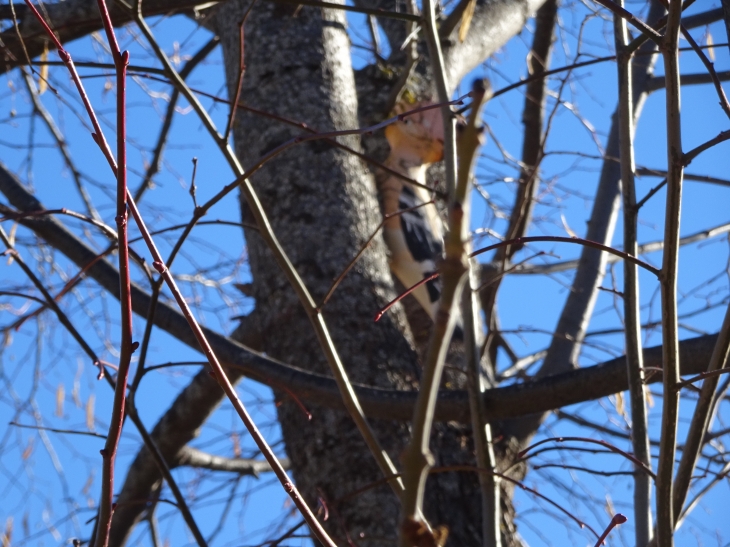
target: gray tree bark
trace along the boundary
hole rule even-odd
[[[252,180],[279,239],[316,300],[322,300],[331,284],[376,229],[381,219],[372,173],[359,158],[318,141],[294,147],[258,172]],[[350,60],[349,42],[343,12],[304,7],[293,18],[294,6],[259,3],[246,23],[246,72],[241,99],[249,106],[305,123],[321,132],[358,127],[358,96]],[[310,422],[288,396],[279,393],[278,413],[296,484],[313,506],[320,498],[337,517],[329,520],[330,533],[340,542],[351,536],[362,546],[396,542],[399,502],[386,483],[368,488],[382,478],[357,429],[345,413],[310,405]],[[382,240],[377,238],[323,310],[333,339],[352,380],[380,387],[414,388],[420,372],[403,312],[399,307],[375,324],[373,314],[395,296]],[[253,230],[246,233],[263,350],[274,357],[321,373],[328,368],[305,313],[262,239]],[[430,486],[428,514],[435,524],[448,525],[454,545],[478,543],[479,505],[477,482],[470,474],[449,473],[436,476]],[[297,129],[241,112],[234,129],[236,152],[246,166],[267,151],[297,134]],[[246,5],[232,2],[221,7],[214,20],[223,49],[230,94],[235,91],[239,67],[238,25]],[[440,466],[467,464],[473,461],[465,427],[441,425],[435,439]],[[395,462],[409,437],[406,423],[382,421],[372,423],[378,437]],[[359,148],[358,138],[345,140],[352,148]],[[246,203],[242,203],[243,217],[247,217]]]
[[[381,119],[398,77],[372,66],[353,73],[344,14],[338,11],[259,0],[246,24],[246,76],[241,98],[247,105],[327,131],[354,128]],[[259,171],[253,181],[281,242],[315,299],[320,299],[381,221],[371,171],[360,159],[320,140],[293,148]],[[368,489],[382,478],[349,416],[329,405],[307,405],[314,418],[308,422],[288,394],[279,393],[279,416],[296,483],[312,505],[323,499],[330,510],[329,530],[340,543],[348,536],[363,546],[394,542],[399,505],[393,493],[381,482]],[[415,390],[419,376],[417,337],[412,335],[403,310],[397,306],[377,325],[371,316],[395,295],[382,241],[377,238],[324,309],[332,337],[354,382],[392,390]],[[285,362],[326,376],[329,372],[308,320],[295,295],[255,230],[246,232],[257,307],[237,337]],[[462,77],[519,31],[542,0],[478,0],[470,34],[463,42],[457,39],[461,3],[440,27],[452,90]],[[563,405],[590,397],[587,390],[577,390],[569,372],[553,378],[553,373],[573,367],[605,265],[595,252],[586,249],[575,285],[556,333],[570,333],[573,343],[556,338],[536,384],[515,386],[523,395],[540,383],[564,394]],[[432,476],[427,494],[427,518],[450,528],[450,545],[478,545],[480,520],[478,482],[471,472],[448,472]],[[172,465],[222,398],[221,390],[205,371],[199,373],[151,433],[165,457]],[[142,503],[159,485],[160,476],[144,448],[128,472],[113,521],[112,545],[121,545],[140,516]],[[239,112],[234,131],[237,152],[244,165],[251,165],[266,152],[300,132],[293,126]],[[250,2],[231,0],[217,7],[208,23],[221,37],[230,96],[235,95],[239,66],[239,23]],[[72,0],[47,6],[47,14],[65,42],[100,28],[94,0]],[[439,467],[474,463],[468,426],[441,422],[432,439]],[[597,212],[588,231],[588,239],[610,241],[619,183],[616,167],[609,161],[602,176]],[[396,462],[409,436],[405,421],[373,421],[378,437]],[[500,469],[506,465],[540,424],[540,417],[520,421],[508,441],[497,446]],[[43,50],[45,41],[39,27],[20,5],[15,10],[31,58]],[[51,219],[22,221],[81,265],[87,263],[90,250],[78,260],[57,241],[66,237]],[[5,70],[26,62],[13,28],[0,34]],[[42,208],[38,203],[21,203],[17,187],[0,165],[0,190],[21,210],[36,211]],[[228,349],[227,361],[278,365],[217,337],[217,345]],[[192,9],[198,1],[145,0],[145,14],[169,13],[174,9]],[[502,530],[506,545],[517,544],[510,491],[505,489]],[[421,58],[411,85],[420,96],[429,94],[429,63]],[[713,336],[688,342],[682,362],[691,366],[707,357],[692,344],[712,347]],[[113,294],[118,282],[104,261],[87,272]],[[407,34],[401,21],[383,20],[383,27],[394,51]],[[651,67],[647,57],[635,81],[637,98],[642,100]],[[358,5],[395,10],[394,0],[358,0]],[[116,3],[111,13],[117,25],[130,20],[127,11]],[[145,313],[147,296],[135,286],[135,311]],[[590,381],[591,389],[625,389],[625,379],[606,388],[601,381]],[[377,134],[366,144],[369,151],[382,151]],[[391,60],[396,70],[408,61],[397,53]],[[157,325],[169,330],[177,315],[168,321],[156,318]],[[494,415],[518,415],[504,405]],[[357,150],[360,139],[349,138],[342,141]],[[597,374],[620,369],[612,361]],[[1,6],[0,18],[9,19],[8,6]],[[618,139],[612,131],[608,154]],[[248,221],[246,203],[241,203],[244,219]],[[178,338],[192,345],[189,333]],[[103,268],[108,283],[98,280]],[[44,226],[54,232],[43,236]]]
[[[395,80],[372,66],[353,74],[343,12],[260,1],[246,24],[246,76],[241,98],[246,104],[308,125],[320,131],[350,129],[382,117]],[[381,218],[371,172],[359,158],[316,140],[290,150],[256,174],[253,181],[278,236],[315,299],[319,299],[376,228]],[[309,423],[288,396],[280,395],[279,415],[296,482],[311,504],[322,498],[339,517],[330,521],[331,532],[336,538],[354,537],[361,546],[395,540],[398,503],[391,491],[383,485],[349,496],[382,478],[351,420],[342,412],[312,405],[313,420]],[[334,341],[353,380],[367,385],[408,390],[416,387],[419,374],[418,356],[402,310],[397,307],[378,324],[372,322],[373,314],[395,295],[381,239],[376,239],[324,310]],[[247,233],[262,348],[271,356],[326,375],[327,366],[299,301],[255,231]],[[443,23],[442,36],[451,89],[468,72],[520,30],[542,0],[484,1],[478,2],[470,34],[463,42],[457,39],[458,18]],[[479,544],[479,483],[471,472],[436,474],[429,482],[427,516],[434,524],[444,524],[450,528],[450,544]],[[234,130],[237,153],[245,166],[254,163],[262,154],[298,133],[292,126],[240,112]],[[207,22],[221,37],[230,96],[235,95],[239,66],[239,26],[248,3],[231,1],[221,5]],[[468,427],[441,423],[432,438],[438,467],[474,464]],[[395,461],[409,436],[406,423],[381,421],[374,424],[380,440]],[[93,21],[93,4],[88,0],[73,0],[57,15],[65,21]],[[191,386],[193,397],[205,400],[208,413],[220,399],[215,386],[200,374]],[[518,542],[514,529],[510,492],[506,490],[503,529],[506,546]],[[121,510],[115,517],[114,544],[122,544],[136,518],[133,510],[123,519]],[[420,96],[429,95],[429,64],[421,58],[412,85]],[[121,496],[144,497],[144,488],[151,488],[157,476],[153,469],[135,491],[127,481]],[[395,51],[406,34],[394,21],[383,25]],[[506,442],[497,452],[503,463],[509,462],[518,447]],[[151,470],[143,449],[128,476],[133,477],[137,467]],[[17,62],[6,47],[6,69]],[[374,2],[377,7],[394,10],[394,2]],[[358,138],[345,139],[348,146],[359,148]],[[165,10],[165,0],[156,0],[154,10]],[[368,150],[381,150],[376,136]],[[30,40],[30,54],[34,55],[37,41]],[[196,428],[189,429],[185,438],[193,439]],[[2,36],[13,47],[13,35]],[[126,13],[119,13],[117,22],[124,22]],[[402,55],[395,55],[394,62],[403,63]],[[24,25],[34,25],[21,14]],[[244,221],[248,212],[242,204]]]

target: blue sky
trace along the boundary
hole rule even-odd
[[[60,545],[73,536],[88,537],[93,509],[71,501],[98,502],[101,438],[6,427],[8,421],[37,424],[88,432],[87,408],[93,395],[95,433],[106,433],[112,395],[70,337],[45,313],[7,334],[0,358],[0,440],[0,515],[13,515],[18,545]],[[601,151],[616,102],[615,65],[609,62],[576,71],[556,112],[543,169],[544,184],[531,234],[567,235],[565,225],[582,234],[597,182]],[[255,480],[180,468],[175,474],[187,493],[196,495],[195,514],[206,534],[214,532],[221,509],[233,500],[216,545],[253,545],[298,521],[279,485],[268,475]],[[249,280],[243,237],[239,227],[214,225],[197,227],[172,269],[204,324],[228,333],[253,304],[232,286]],[[197,202],[203,202],[234,177],[185,100],[181,100],[161,173],[141,204],[152,229],[176,225],[188,219],[194,207],[188,193],[193,157],[197,157]],[[18,72],[3,78],[0,159],[32,186],[46,208],[64,207],[84,211],[71,177],[44,126],[27,118],[30,103]],[[607,506],[631,516],[629,482],[624,475],[601,477],[550,465],[574,465],[598,470],[629,471],[628,463],[615,456],[562,449],[532,461],[545,467],[529,472],[526,482],[599,531],[610,521]],[[481,154],[477,177],[490,199],[476,196],[472,228],[504,229],[505,221],[495,207],[511,205],[517,166],[502,153],[520,158],[522,92],[520,88],[489,102],[483,116],[493,134]],[[566,295],[571,273],[548,276],[507,276],[500,293],[500,318],[516,351],[523,356],[544,348]],[[711,308],[684,320],[683,336],[716,331],[728,300],[727,239],[720,237],[682,249],[680,271],[681,313]],[[47,91],[42,100],[62,128],[103,220],[113,225],[113,178],[89,134],[76,95],[62,69],[50,72],[61,99]],[[129,80],[130,185],[135,189],[155,141],[171,88],[140,76]],[[116,362],[117,320],[116,301],[88,280],[62,301],[65,310],[107,361]],[[592,545],[591,535],[533,496],[517,492],[520,532],[530,545]],[[713,489],[678,534],[677,545],[729,545],[730,525],[718,512],[728,504],[728,479]],[[710,85],[683,88],[683,139],[687,150],[728,128]],[[682,234],[688,234],[728,222],[727,187],[687,181],[683,203]],[[198,367],[175,366],[147,374],[137,397],[145,424],[151,428]],[[256,455],[253,446],[229,405],[224,404],[193,445],[211,452],[231,456],[238,441],[243,455]],[[661,169],[664,162],[662,92],[650,96],[636,133],[637,165]],[[531,39],[529,27],[473,74],[488,76],[496,90],[524,76],[524,61]],[[187,19],[156,19],[152,29],[169,55],[195,53],[210,37]],[[109,70],[79,69],[111,141],[114,134],[114,92]],[[245,379],[238,391],[269,439],[280,439],[269,389]],[[44,247],[21,246],[21,253],[58,290],[77,269]],[[563,10],[561,38],[553,58],[553,67],[574,63],[577,50],[575,29],[589,13],[585,5],[576,2]],[[601,13],[586,22],[581,59],[611,54],[613,37],[611,22]],[[149,364],[202,360],[200,355],[155,329]],[[628,429],[613,400],[573,406],[567,411],[621,431]],[[224,97],[220,52],[216,51],[190,76],[189,84]],[[159,505],[159,536],[176,546],[193,542],[173,505]],[[640,242],[662,238],[664,193],[660,190],[641,212]],[[728,178],[727,143],[700,156],[686,171]],[[620,305],[610,292],[602,292],[589,330],[620,327]],[[580,364],[589,365],[622,354],[624,337],[617,333],[585,348]],[[642,273],[642,320],[649,321],[660,318],[656,281]],[[76,61],[106,61],[102,37],[68,45]],[[127,426],[119,449],[118,482],[140,446],[139,436]],[[564,435],[603,436],[552,416],[542,436]],[[153,64],[136,33],[120,32],[122,47],[132,50],[131,64]],[[215,206],[205,220],[239,221],[238,199],[231,197]],[[24,300],[3,297],[3,326],[35,306]],[[2,269],[6,290],[27,284],[16,265],[5,262]],[[543,244],[527,252],[549,251],[563,259],[578,257],[578,246]],[[717,43],[726,41],[721,24],[692,32],[704,44],[709,32]],[[615,532],[610,544],[632,545],[631,522]],[[656,437],[660,416],[660,389],[653,386],[652,432]],[[225,124],[228,109],[203,98],[219,127]],[[692,51],[681,56],[682,72],[703,71]],[[354,45],[366,34],[359,16],[349,16]],[[139,525],[131,544],[150,545],[148,526]],[[716,48],[715,67],[728,70],[728,47]],[[640,197],[660,181],[644,176],[636,182]],[[616,267],[603,285],[622,287],[622,268]],[[105,241],[86,227],[83,236],[101,251]],[[356,68],[373,58],[361,49],[352,49]],[[157,238],[165,255],[179,231]],[[723,403],[716,429],[728,427],[728,403]],[[657,328],[645,332],[647,345],[661,343]],[[22,227],[16,234],[20,245],[35,243]],[[135,317],[135,339],[141,338],[145,322]],[[692,404],[684,403],[681,425],[686,427]],[[8,143],[35,144],[33,155]],[[611,439],[619,448],[630,449],[628,440]],[[645,257],[658,266],[661,252]],[[81,233],[81,223],[61,218]],[[620,221],[613,244],[621,241]],[[290,541],[289,545],[310,544],[303,539]],[[147,257],[142,243],[133,247]],[[694,10],[718,6],[714,1]],[[722,445],[707,449],[722,454]],[[628,4],[638,12],[644,4]]]

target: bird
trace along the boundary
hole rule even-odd
[[[385,135],[390,147],[390,152],[383,165],[390,170],[414,180],[424,186],[416,186],[383,169],[376,176],[377,189],[384,217],[383,236],[389,252],[390,269],[406,288],[410,288],[438,271],[437,263],[443,256],[443,224],[432,195],[425,187],[427,167],[443,159],[444,149],[444,128],[440,108],[433,108],[402,117],[385,128]],[[411,292],[431,319],[435,318],[441,291],[440,279],[433,279]],[[414,104],[399,103],[393,111],[397,115],[431,105],[428,101]]]

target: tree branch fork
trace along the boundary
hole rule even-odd
[[[513,418],[608,396],[628,389],[624,356],[598,364],[528,382],[490,389],[484,393],[484,404],[489,419]],[[307,371],[262,355],[232,339],[210,329],[203,329],[224,368],[242,372],[249,378],[276,389],[286,388],[303,401],[312,401],[325,407],[342,408],[341,397],[333,378]],[[98,259],[98,254],[51,216],[32,215],[19,221],[86,271],[87,275],[118,298],[119,274],[115,267],[107,261]],[[384,389],[355,384],[354,388],[367,415],[372,418],[410,420],[417,392]],[[681,375],[695,375],[706,371],[717,336],[708,335],[681,341]],[[0,190],[17,210],[24,211],[40,211],[45,209],[13,174],[0,163]],[[470,423],[467,391],[460,390],[441,390],[434,420]],[[182,313],[172,306],[160,301],[154,324],[193,348],[199,348]],[[151,296],[144,289],[132,283],[132,304],[134,312],[146,318]],[[661,346],[644,348],[644,364],[647,369],[661,369]],[[655,374],[647,382],[659,381],[661,375]]]

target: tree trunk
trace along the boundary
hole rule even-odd
[[[381,220],[372,173],[360,159],[321,140],[298,145],[277,157],[253,176],[253,183],[280,241],[316,301],[321,301],[330,286],[372,234]],[[343,13],[304,6],[295,14],[296,6],[259,2],[245,24],[246,71],[241,100],[245,104],[325,132],[358,127],[358,101]],[[383,479],[351,419],[345,413],[310,406],[311,422],[286,393],[278,393],[278,413],[296,484],[312,506],[322,499],[330,511],[329,530],[338,541],[351,537],[361,546],[390,544],[397,538],[398,500]],[[395,295],[383,243],[378,236],[323,310],[331,335],[352,380],[376,386],[412,388],[421,372],[402,309],[397,307],[376,324],[372,316]],[[257,232],[248,229],[246,237],[264,351],[274,357],[321,373],[328,368],[304,310]],[[479,544],[480,508],[478,481],[471,471],[436,473],[429,482],[427,514],[432,523],[449,526],[451,545]],[[239,111],[234,129],[236,151],[245,166],[253,163],[264,153],[303,131],[293,126]],[[217,13],[215,21],[223,49],[229,93],[234,96],[239,72],[239,24],[247,4],[228,2]],[[441,425],[433,438],[438,467],[474,464],[468,427]],[[378,438],[396,462],[408,439],[408,425],[403,423],[380,421],[372,422]],[[360,147],[357,137],[342,140],[355,149]],[[242,202],[243,217],[248,221],[247,206]]]

